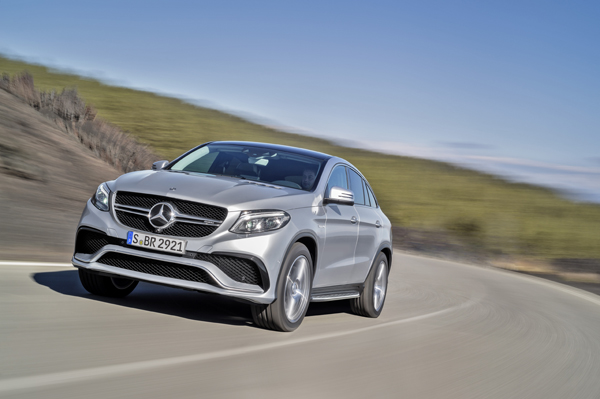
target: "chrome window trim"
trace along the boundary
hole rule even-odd
[[[354,171],[361,180],[361,189],[363,192],[363,202],[365,199],[365,195],[363,183],[365,180],[364,176],[354,168],[347,166],[347,176],[349,189],[353,191],[350,187],[350,171]],[[357,203],[355,201],[355,205],[370,207],[369,205]],[[356,197],[356,192],[355,194],[355,199]]]
[[[376,209],[379,209],[379,204],[377,199],[374,193],[374,191],[370,186],[366,180],[365,178],[365,183],[368,189],[372,195],[375,201],[375,206],[370,206]]]

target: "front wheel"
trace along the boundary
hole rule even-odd
[[[351,309],[353,313],[366,317],[377,318],[382,311],[386,296],[387,290],[389,268],[387,258],[384,253],[380,253],[376,259],[366,280],[364,289],[359,298],[351,300]]]
[[[90,293],[102,296],[113,297],[124,297],[131,293],[137,285],[139,281],[123,278],[102,276],[80,268],[79,273],[80,280],[84,288]]]
[[[252,305],[252,312],[254,323],[263,328],[287,332],[294,331],[302,322],[309,305],[312,286],[312,259],[306,246],[301,243],[297,242],[291,248],[285,259],[277,282],[276,293],[276,300],[268,305]]]

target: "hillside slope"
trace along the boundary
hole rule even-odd
[[[115,178],[120,173],[98,158],[80,144],[73,135],[16,97],[0,89],[0,213],[2,220],[0,231],[0,259],[57,261],[68,262],[73,249],[76,226],[85,202],[101,182]]]
[[[210,140],[245,140],[269,142],[302,147],[337,155],[347,159],[362,171],[373,187],[383,209],[404,236],[396,235],[397,242],[418,249],[438,246],[442,239],[467,249],[488,254],[531,257],[547,259],[564,258],[600,258],[600,206],[591,204],[579,204],[560,197],[550,190],[528,185],[510,183],[494,176],[461,168],[445,163],[407,157],[395,156],[337,146],[326,140],[277,131],[216,110],[195,106],[180,100],[142,91],[107,85],[97,81],[31,64],[0,57],[0,72],[14,74],[27,70],[34,76],[36,85],[42,89],[76,87],[84,99],[95,106],[99,115],[129,132],[143,142],[148,144],[165,159],[172,159],[192,147]]]

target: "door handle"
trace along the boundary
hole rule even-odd
[[[351,220],[350,220],[352,224],[356,224],[357,222],[357,218],[354,216],[352,216]]]
[[[376,228],[378,228],[382,227],[382,225],[378,219],[375,223]]]

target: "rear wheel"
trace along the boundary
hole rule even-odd
[[[112,297],[124,297],[131,293],[137,285],[139,281],[123,278],[102,276],[80,268],[79,273],[80,280],[84,288],[89,292],[96,295]]]
[[[389,271],[387,258],[384,253],[380,253],[377,258],[365,282],[365,286],[359,298],[351,300],[351,309],[355,314],[367,317],[376,318],[381,314],[386,297]]]
[[[254,323],[263,328],[288,332],[295,330],[301,323],[306,313],[310,300],[312,285],[312,259],[306,246],[301,243],[295,243],[292,247],[285,259],[277,282],[276,295],[276,300],[268,305],[252,305],[252,312]]]

